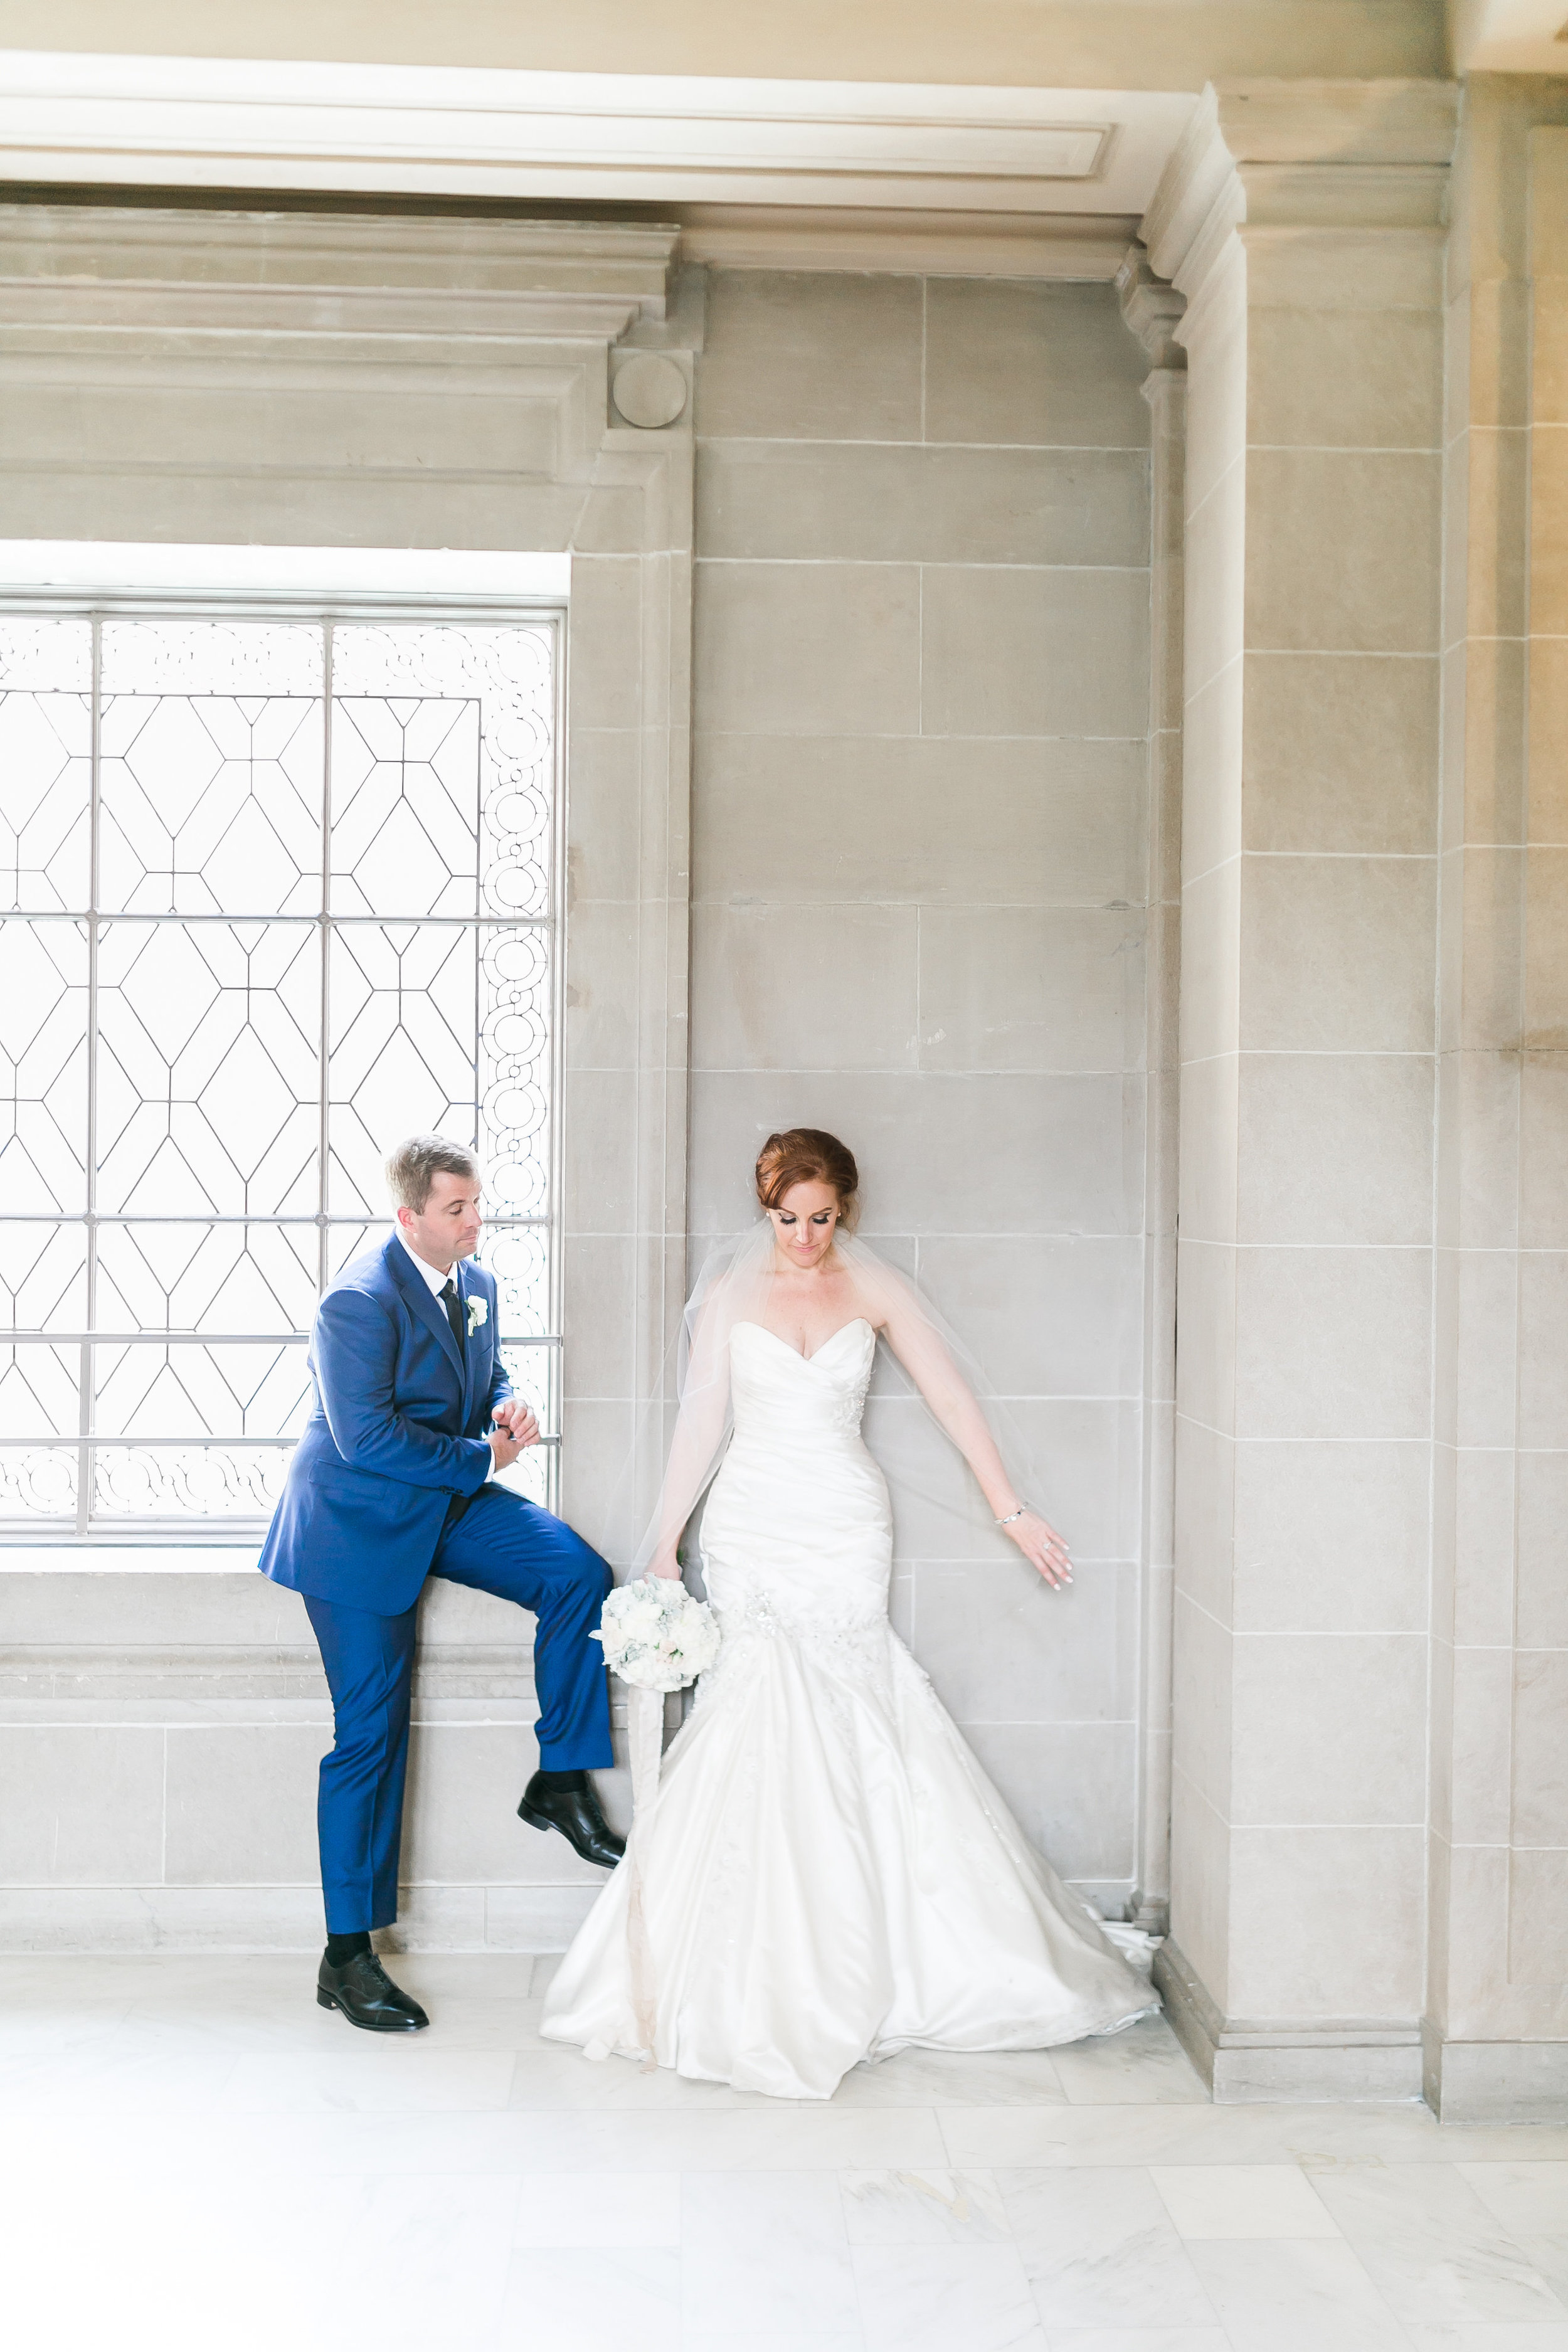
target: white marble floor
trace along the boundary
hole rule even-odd
[[[316,2009],[306,1958],[0,1959],[0,2328],[21,2352],[1568,2352],[1568,2129],[1440,2128],[1420,2106],[1212,2107],[1162,2022],[1047,2055],[963,2060],[913,2053],[853,2075],[832,2104],[795,2105],[586,2061],[537,2039],[538,2000],[551,1963],[500,1956],[403,1958],[392,1969],[434,2011],[428,2034],[383,2042]]]

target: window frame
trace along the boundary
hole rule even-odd
[[[401,585],[380,593],[357,586],[343,592],[266,585],[164,590],[110,586],[0,586],[0,618],[288,624],[310,625],[542,626],[551,633],[551,886],[546,927],[550,938],[547,1198],[547,1331],[528,1338],[545,1356],[545,1374],[536,1385],[546,1414],[544,1498],[551,1508],[559,1507],[564,1415],[563,1327],[566,923],[568,602],[560,590],[458,590],[416,593]],[[85,1426],[75,1439],[31,1440],[78,1453],[78,1494],[75,1517],[0,1518],[0,1551],[147,1547],[165,1550],[255,1549],[270,1515],[193,1512],[184,1517],[94,1517],[89,1466],[99,1445],[138,1441],[103,1437]],[[317,1229],[318,1299],[330,1226],[361,1220],[333,1216],[319,1203],[315,1215],[288,1221]],[[98,792],[97,637],[95,629],[91,782],[95,820]],[[376,550],[315,551],[355,572],[376,557]],[[297,1439],[193,1439],[190,1446],[264,1444],[290,1451]],[[275,562],[297,551],[235,548],[236,573],[253,557]],[[323,951],[332,934],[333,911],[324,903],[313,920]],[[95,1221],[95,1209],[77,1217],[26,1218],[11,1213],[4,1221],[62,1224]],[[81,919],[96,927],[114,919],[94,902]],[[332,695],[330,671],[321,689],[325,722],[330,725]],[[450,570],[454,556],[442,550],[432,556],[432,568]],[[328,1063],[321,1064],[322,1112],[330,1100]],[[97,1003],[89,998],[89,1051],[95,1033]],[[89,1321],[82,1355],[100,1343]],[[499,559],[480,554],[478,566],[493,569]],[[220,1220],[196,1216],[176,1222],[215,1224]],[[99,896],[95,859],[89,898]],[[80,1391],[90,1414],[91,1384]],[[5,910],[0,921],[27,919]],[[399,570],[411,560],[397,550]]]

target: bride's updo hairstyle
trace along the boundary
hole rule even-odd
[[[858,1170],[852,1151],[833,1134],[813,1129],[798,1128],[772,1134],[764,1143],[756,1163],[755,1179],[758,1201],[764,1211],[777,1211],[789,1191],[801,1182],[821,1182],[837,1193],[844,1229],[852,1231],[858,1216]]]

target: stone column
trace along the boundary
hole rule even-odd
[[[1222,2099],[1417,2093],[1424,1966],[1439,563],[1442,207],[1457,94],[1436,83],[1244,83],[1209,90],[1143,224],[1152,267],[1186,295],[1185,740],[1182,832],[1180,1238],[1177,1321],[1172,1933],[1161,1967],[1174,2021]]]
[[[1427,2097],[1447,2121],[1561,2117],[1568,2094],[1568,1609],[1562,1562],[1568,1485],[1568,576],[1563,566],[1568,388],[1568,82],[1487,76],[1471,88],[1458,160],[1449,256],[1438,1189],[1437,1360]]]
[[[1177,1171],[1181,812],[1183,728],[1183,532],[1186,416],[1185,353],[1174,337],[1185,298],[1154,276],[1141,247],[1132,250],[1117,276],[1123,317],[1152,363],[1142,391],[1151,411],[1151,694],[1146,887],[1144,1261],[1138,1827],[1135,1885],[1129,1916],[1151,1932],[1164,1933],[1169,1924],[1171,1788],[1171,1664]]]

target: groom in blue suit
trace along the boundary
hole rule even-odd
[[[534,1613],[539,1765],[517,1810],[535,1828],[559,1830],[586,1860],[612,1867],[624,1849],[606,1824],[586,1774],[612,1764],[606,1678],[602,1651],[590,1640],[612,1580],[605,1561],[558,1518],[491,1480],[540,1436],[533,1412],[513,1395],[496,1347],[496,1282],[471,1260],[480,1229],[479,1166],[470,1152],[426,1134],[403,1143],[386,1163],[397,1219],[393,1237],[351,1264],[321,1297],[310,1352],[316,1397],[260,1558],[262,1572],[301,1594],[321,1650],[334,1707],[335,1744],[321,1767],[318,1819],[328,1935],[317,1999],[367,2031],[414,2032],[428,2022],[425,2011],[388,1979],[371,1948],[371,1931],[395,1921],[418,1597],[431,1574],[510,1600]]]

